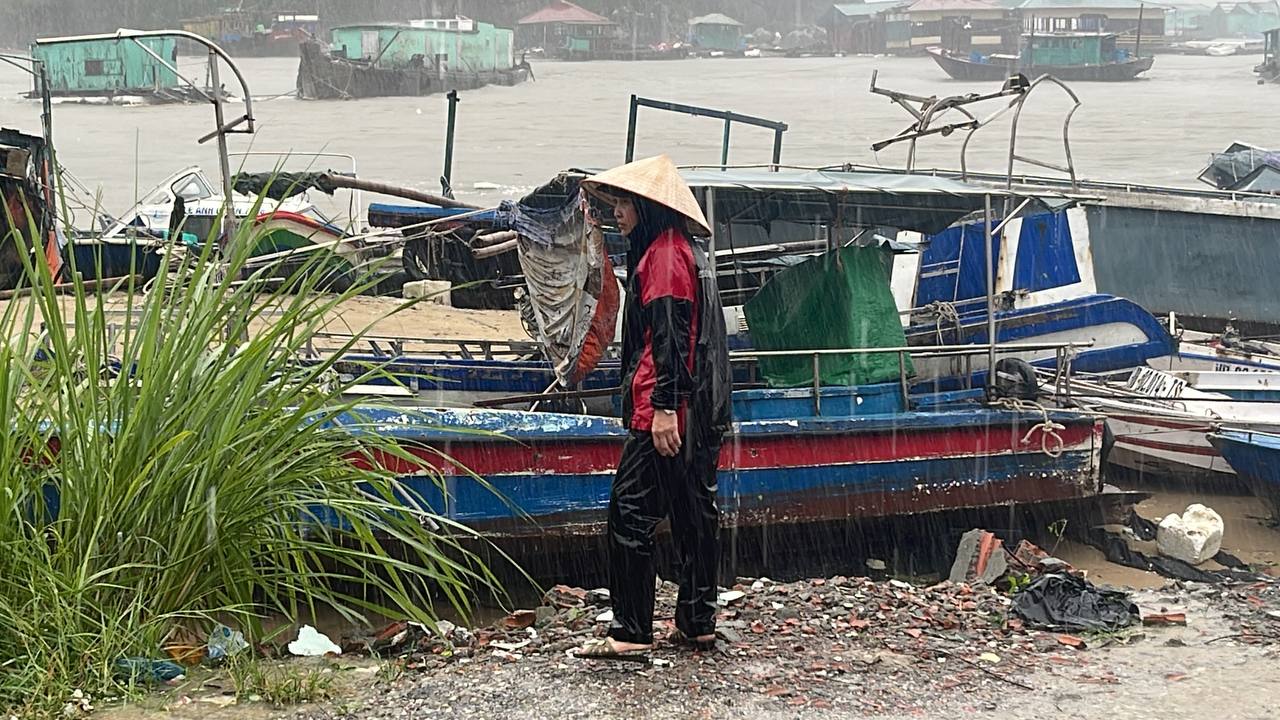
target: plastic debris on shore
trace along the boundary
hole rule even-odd
[[[292,655],[304,657],[319,657],[327,655],[342,655],[342,649],[325,635],[309,625],[303,625],[299,631],[298,638],[288,644],[287,649]]]

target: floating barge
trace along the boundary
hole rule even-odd
[[[490,85],[512,86],[528,80],[532,74],[527,62],[514,60],[514,31],[464,18],[445,20],[426,20],[405,24],[354,25],[332,28],[328,46],[313,40],[304,41],[299,47],[301,57],[297,80],[299,97],[307,99],[350,99],[387,96],[421,96],[453,90],[468,90]]]

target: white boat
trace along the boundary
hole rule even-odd
[[[1134,369],[1124,384],[1071,379],[1068,393],[1061,387],[1047,387],[1061,402],[1107,415],[1107,429],[1114,442],[1109,457],[1110,462],[1137,472],[1197,479],[1232,479],[1235,472],[1208,440],[1207,435],[1220,425],[1259,431],[1280,431],[1280,403],[1243,401],[1223,392],[1212,392],[1192,386],[1189,381],[1202,381],[1209,385],[1226,382],[1225,373],[1182,377],[1150,368]],[[1257,374],[1255,384],[1280,382],[1280,376]]]

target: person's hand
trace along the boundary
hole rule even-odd
[[[651,432],[653,443],[659,454],[668,457],[673,457],[680,452],[682,442],[678,419],[678,415],[661,410],[656,410],[651,428]]]

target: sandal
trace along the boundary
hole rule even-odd
[[[590,640],[573,653],[575,657],[583,659],[617,661],[649,664],[651,660],[649,655],[650,649],[643,649],[622,651],[617,649],[610,638]]]

